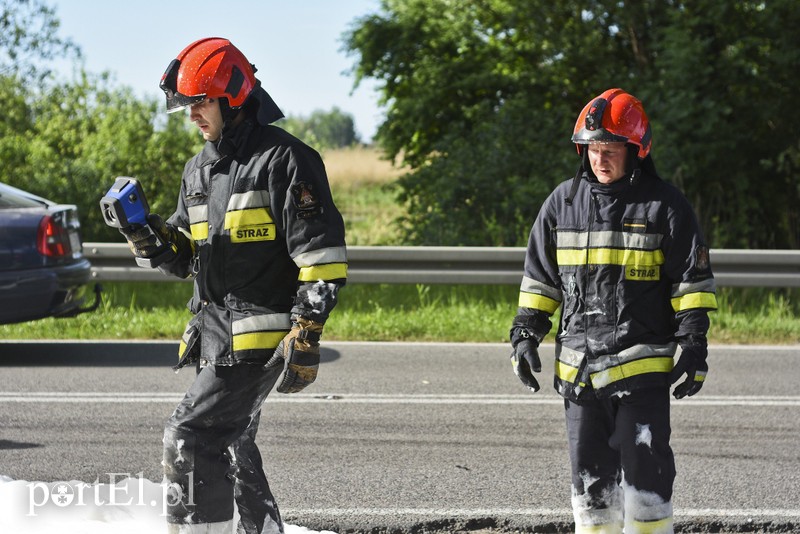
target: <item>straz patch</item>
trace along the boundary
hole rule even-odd
[[[237,243],[263,241],[275,240],[276,236],[276,229],[275,224],[267,223],[263,224],[239,227],[231,229],[231,241]]]
[[[637,281],[656,281],[660,280],[660,266],[644,266],[640,267],[634,266],[625,266],[625,279]]]

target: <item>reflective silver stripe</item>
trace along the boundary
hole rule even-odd
[[[188,212],[190,223],[193,224],[200,222],[206,222],[208,219],[208,206],[204,204],[200,205],[188,207]]]
[[[270,205],[270,201],[268,191],[264,190],[256,190],[243,193],[236,193],[231,196],[226,210],[227,212],[252,208],[267,207]]]
[[[677,344],[673,342],[665,344],[641,344],[630,347],[616,354],[606,355],[599,356],[588,364],[589,373],[594,373],[644,357],[655,356],[674,356],[677,349]],[[556,358],[566,364],[578,368],[584,357],[585,353],[569,348],[559,344],[556,348]]]
[[[296,265],[301,268],[323,264],[338,263],[347,263],[346,247],[330,247],[306,252],[298,255],[293,258]]]
[[[603,355],[594,360],[589,363],[588,368],[590,373],[600,372],[613,367],[635,360],[645,357],[656,356],[674,356],[677,349],[677,343],[669,343],[664,345],[656,344],[645,344],[635,345],[616,354],[612,355]]]
[[[584,357],[584,353],[571,349],[560,344],[556,344],[556,358],[561,361],[573,367],[578,368]]]
[[[712,277],[708,279],[693,283],[684,283],[674,284],[672,287],[672,297],[680,297],[688,294],[705,292],[708,293],[715,293],[715,281]]]
[[[566,231],[556,231],[557,248],[594,248],[605,247],[644,250],[655,250],[659,248],[663,237],[661,234],[652,234],[609,231],[581,232]]]
[[[192,236],[190,230],[180,227],[176,228],[185,236],[191,241],[192,240]]]
[[[562,301],[562,291],[528,277],[524,275],[522,281],[520,288],[521,291],[528,293],[532,293],[542,295],[558,301]]]
[[[278,313],[274,314],[269,314],[259,315],[233,321],[232,326],[232,333],[236,335],[253,332],[258,332],[280,330],[289,330],[291,327],[291,315],[288,313]]]
[[[575,532],[579,534],[604,532],[605,533],[622,532],[623,528],[622,491],[618,486],[610,490],[608,494],[604,494],[604,499],[610,508],[599,509],[588,508],[591,499],[588,493],[578,494],[573,484],[571,499],[575,524]]]

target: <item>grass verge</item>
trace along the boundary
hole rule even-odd
[[[510,286],[481,286],[354,284],[342,289],[339,304],[325,327],[324,340],[382,341],[506,342],[510,323],[516,311],[517,288]],[[108,283],[101,308],[97,312],[67,319],[50,319],[0,326],[0,339],[159,339],[178,340],[190,315],[184,306],[191,293],[191,284],[179,282],[154,284],[138,283]],[[711,315],[712,324],[709,338],[711,343],[746,344],[800,344],[800,290],[779,290],[723,288],[719,293],[720,310]],[[552,341],[556,326],[546,340]]]

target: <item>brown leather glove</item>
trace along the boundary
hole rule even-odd
[[[273,356],[267,363],[267,367],[285,366],[283,378],[277,388],[278,393],[295,393],[301,391],[316,380],[320,357],[319,341],[324,325],[303,317],[297,317],[293,322],[293,326],[277,347]]]

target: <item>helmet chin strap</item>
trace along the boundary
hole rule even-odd
[[[629,176],[629,182],[631,186],[636,186],[639,182],[641,174],[640,161],[638,157],[638,152],[639,150],[637,146],[632,144],[627,144],[628,153],[626,165],[626,170]]]
[[[578,189],[582,175],[583,175],[585,168],[591,173],[590,166],[588,162],[588,152],[586,149],[586,145],[577,145],[580,152],[581,164],[577,170],[573,178],[569,194],[565,199],[565,203],[570,206],[571,206]]]

